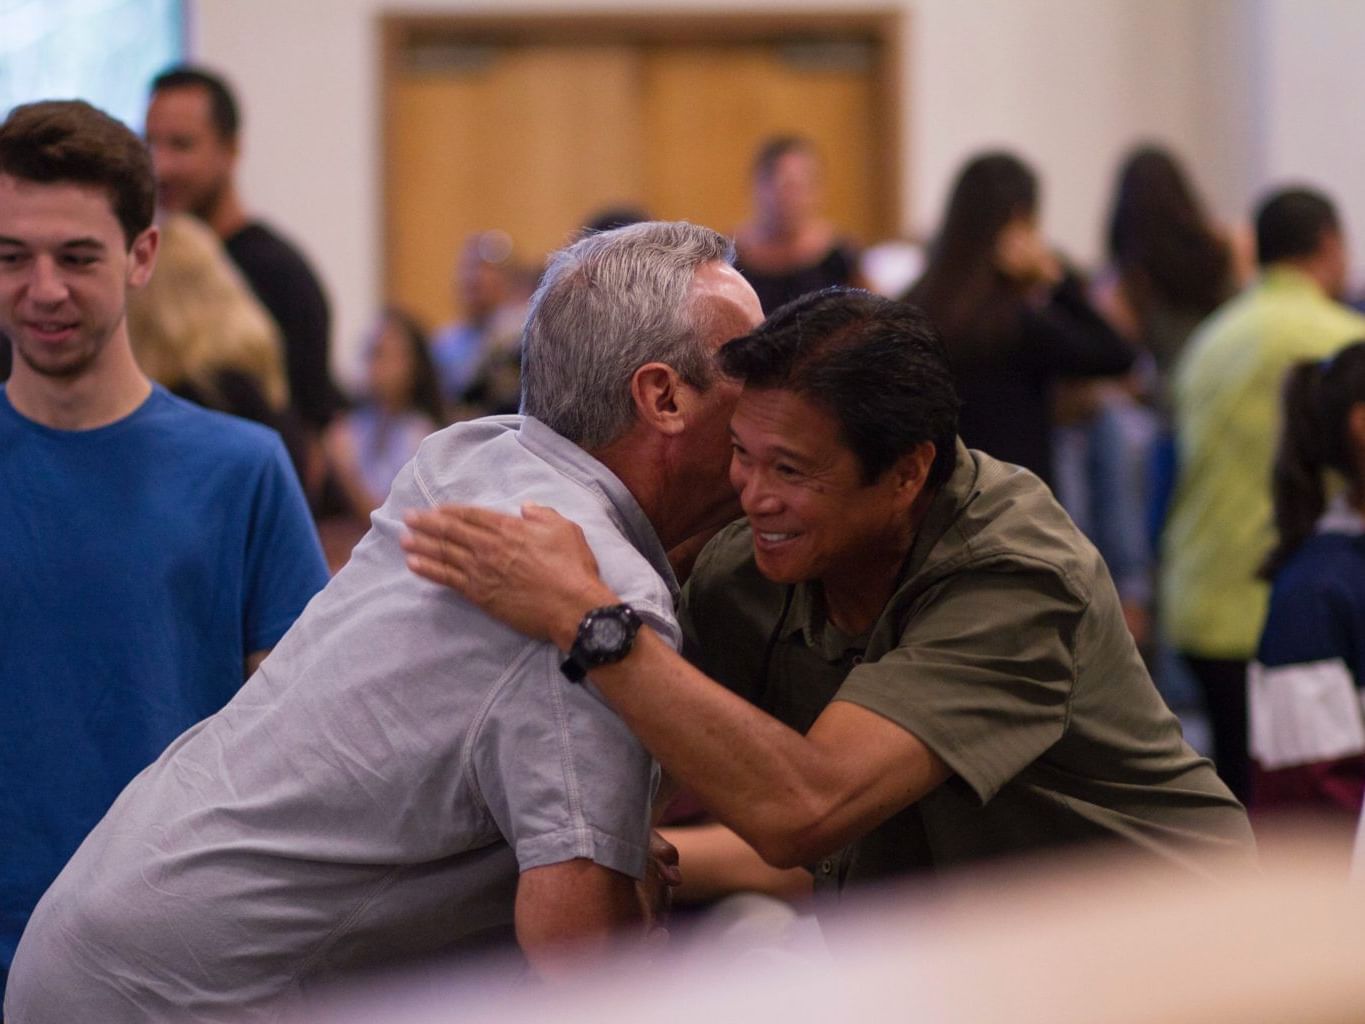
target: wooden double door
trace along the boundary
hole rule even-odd
[[[498,227],[512,236],[517,261],[533,265],[567,241],[592,214],[609,206],[636,205],[658,218],[691,220],[728,232],[747,215],[750,165],[756,145],[775,133],[798,133],[814,140],[825,156],[827,212],[847,233],[868,241],[894,233],[897,221],[897,99],[894,78],[894,26],[883,16],[859,19],[804,16],[793,20],[713,17],[672,23],[650,18],[498,21],[393,17],[385,23],[384,98],[385,296],[435,324],[455,314],[449,276],[460,240],[475,231]]]

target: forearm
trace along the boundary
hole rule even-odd
[[[622,661],[592,669],[591,680],[668,773],[690,788],[711,811],[775,866],[798,866],[842,847],[931,790],[951,774],[943,761],[907,729],[886,717],[847,701],[832,701],[803,736],[698,672],[646,626]],[[520,519],[464,505],[408,514],[413,533],[403,541],[412,571],[458,590],[488,613],[525,633],[570,650],[585,612],[620,600],[601,580],[580,530],[550,510],[527,504]]]
[[[846,841],[851,823],[838,820],[838,810],[850,797],[841,761],[817,744],[716,683],[691,665],[646,627],[641,630],[631,652],[622,662],[593,668],[589,678],[669,774],[691,789],[712,814],[736,832],[770,864],[794,867]],[[601,583],[577,598],[558,601],[549,621],[549,635],[562,651],[571,647],[581,615],[593,606],[613,603],[617,597]]]
[[[676,654],[654,632],[643,628],[631,654],[622,663],[599,667],[590,674],[594,683],[664,768],[694,791],[705,807],[754,847],[770,863],[792,866],[800,862],[806,834],[824,821],[836,796],[835,777],[824,769],[824,757],[808,739],[717,684]]]
[[[519,879],[515,910],[517,942],[536,973],[549,980],[566,976],[610,952],[624,938],[644,936],[644,919],[634,880],[582,858],[525,871]]]
[[[1050,354],[1049,359],[1061,374],[1079,376],[1109,376],[1126,373],[1136,359],[1136,349],[1118,333],[1089,303],[1078,279],[1072,274],[1053,290],[1049,303],[1039,310],[1026,313],[1023,330],[1034,344]]]
[[[678,849],[682,880],[674,895],[678,903],[695,903],[713,900],[738,892],[757,892],[799,904],[810,896],[813,876],[803,868],[775,868],[765,862],[754,849],[730,829],[718,822],[661,829],[661,835]]]

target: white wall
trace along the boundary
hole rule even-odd
[[[1362,187],[1362,171],[1365,167],[1365,116],[1365,4],[1357,0],[1265,0],[1263,10],[1265,163],[1264,180],[1272,182],[1299,181],[1324,189],[1338,203],[1349,239],[1354,239],[1353,280],[1360,281],[1365,270],[1365,191]]]
[[[1044,224],[1061,247],[1083,262],[1097,257],[1110,179],[1123,150],[1139,139],[1159,139],[1186,156],[1207,199],[1225,217],[1241,216],[1265,181],[1291,173],[1312,177],[1340,197],[1349,217],[1365,230],[1350,198],[1365,139],[1348,118],[1331,118],[1333,107],[1365,95],[1365,70],[1353,51],[1365,34],[1365,5],[1355,0],[891,0],[907,13],[904,232],[930,233],[953,173],[965,156],[985,145],[1009,145],[1036,165],[1044,183]],[[643,9],[639,0],[528,0],[517,5],[431,0],[195,0],[190,47],[195,58],[224,70],[240,91],[246,118],[242,184],[248,203],[300,241],[329,286],[335,312],[337,364],[349,368],[366,321],[379,302],[381,243],[378,132],[378,17],[387,10],[518,13]],[[748,0],[743,9],[868,9],[860,0]],[[691,0],[651,0],[647,10],[738,10]]]
[[[1195,5],[1192,93],[1197,102],[1196,135],[1189,153],[1205,197],[1217,215],[1226,221],[1247,218],[1253,198],[1266,181],[1266,154],[1263,71],[1265,63],[1264,5],[1258,0],[1203,0]]]
[[[1050,235],[1078,260],[1096,258],[1111,177],[1124,150],[1138,139],[1158,139],[1188,153],[1196,136],[1197,106],[1192,87],[1192,6],[1182,2],[1116,0],[923,0],[913,6],[915,43],[911,52],[911,103],[916,121],[907,143],[917,185],[911,206],[917,227],[930,232],[963,157],[986,145],[1002,145],[1018,152],[1039,169],[1043,185],[1043,218]]]

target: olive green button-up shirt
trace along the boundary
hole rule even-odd
[[[906,728],[944,760],[954,773],[945,783],[838,854],[812,866],[818,885],[834,886],[1062,844],[1108,839],[1198,870],[1202,851],[1254,851],[1247,817],[1210,766],[1184,742],[1178,720],[1159,697],[1125,626],[1116,592],[1100,557],[1036,476],[958,444],[956,470],[934,499],[900,573],[898,587],[873,626],[864,636],[845,636],[826,618],[819,582],[785,586],[765,580],[756,569],[747,523],[730,525],[703,551],[684,594],[684,625],[688,655],[708,674],[802,733],[832,699],[855,702]]]

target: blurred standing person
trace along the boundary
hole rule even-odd
[[[279,328],[226,255],[216,235],[200,221],[186,213],[163,216],[156,271],[147,285],[129,296],[128,317],[134,355],[145,374],[171,392],[205,407],[260,422],[281,434],[304,490],[316,485],[325,470],[300,418],[288,407],[288,391]]]
[[[523,286],[512,263],[513,243],[505,231],[488,229],[471,235],[460,249],[452,277],[453,292],[464,319],[440,327],[431,338],[431,352],[444,402],[458,420],[490,413],[516,412],[518,404],[521,331],[526,319],[529,290]]]
[[[1365,688],[1365,340],[1346,347],[1330,360],[1301,362],[1290,371],[1284,392],[1283,429],[1274,467],[1273,504],[1277,542],[1263,570],[1272,585],[1266,625],[1248,675],[1252,800],[1254,810],[1296,809],[1325,811],[1353,830],[1365,795],[1365,717],[1362,713],[1362,692]]]
[[[200,404],[256,419],[252,412],[262,409],[278,414],[286,407],[288,395],[279,328],[225,255],[216,236],[201,222],[185,214],[170,214],[160,219],[160,242],[156,270],[146,287],[130,295],[128,312],[135,357],[147,375],[170,390]],[[238,387],[224,381],[228,376],[245,378]],[[252,392],[236,409],[235,394]]]
[[[823,191],[821,158],[813,143],[797,135],[780,135],[763,142],[755,158],[752,171],[753,216],[736,229],[737,268],[756,290],[766,314],[804,294],[834,285],[860,284],[857,273],[858,252],[847,239],[840,237],[834,225],[822,215]]]
[[[1250,259],[1211,220],[1175,156],[1160,146],[1146,145],[1133,149],[1121,166],[1109,220],[1107,246],[1113,276],[1099,303],[1107,315],[1136,339],[1149,361],[1149,379],[1143,387],[1155,414],[1155,439],[1147,456],[1150,465],[1136,475],[1147,483],[1147,492],[1140,504],[1146,511],[1145,536],[1149,545],[1156,544],[1174,486],[1175,456],[1170,390],[1171,371],[1194,329],[1250,277]]]
[[[1152,144],[1132,150],[1120,168],[1108,226],[1107,248],[1114,275],[1114,295],[1111,308],[1151,355],[1156,369],[1156,400],[1159,408],[1167,408],[1166,381],[1190,334],[1204,318],[1235,292],[1240,280],[1230,240],[1213,224],[1173,153]]]
[[[1091,287],[1095,305],[1118,330],[1139,346],[1139,363],[1121,380],[1077,383],[1087,413],[1074,425],[1059,427],[1059,461],[1069,458],[1069,464],[1058,468],[1064,504],[1101,551],[1119,589],[1128,623],[1140,645],[1149,648],[1154,636],[1155,545],[1174,481],[1174,447],[1167,386],[1172,365],[1195,326],[1236,290],[1238,276],[1231,244],[1210,220],[1175,156],[1161,146],[1143,145],[1127,154],[1119,169],[1107,230],[1108,268]]]
[[[1272,193],[1257,209],[1255,227],[1260,275],[1250,287],[1218,309],[1193,335],[1175,370],[1173,391],[1178,477],[1163,538],[1159,605],[1166,636],[1191,669],[1206,701],[1218,771],[1240,800],[1249,797],[1246,674],[1265,620],[1269,587],[1257,574],[1273,543],[1271,485],[1274,450],[1280,427],[1279,401],[1284,374],[1296,360],[1326,358],[1365,333],[1365,318],[1337,302],[1347,277],[1347,247],[1335,208],[1325,194],[1297,187]]]
[[[223,78],[202,68],[186,65],[171,68],[154,79],[146,117],[146,136],[156,171],[159,204],[168,211],[191,213],[207,223],[222,240],[226,251],[281,329],[292,406],[315,433],[321,431],[340,405],[340,398],[329,367],[330,312],[323,289],[304,256],[269,225],[249,213],[233,180],[240,151],[238,103]]]
[[[424,330],[409,314],[392,307],[380,314],[367,347],[367,378],[365,392],[359,405],[335,419],[325,435],[325,447],[331,469],[349,504],[349,518],[356,523],[351,542],[358,540],[368,526],[370,513],[381,505],[400,469],[413,457],[423,439],[446,424],[445,417]],[[338,569],[337,560],[329,550],[329,562]]]
[[[924,273],[903,298],[925,310],[941,332],[962,400],[959,434],[967,445],[1033,471],[1049,485],[1053,485],[1052,404],[1055,383],[1065,378],[1114,376],[1128,371],[1136,353],[1090,305],[1082,283],[1048,248],[1038,226],[1038,192],[1035,174],[1020,160],[1007,152],[986,152],[969,161],[958,176]]]

